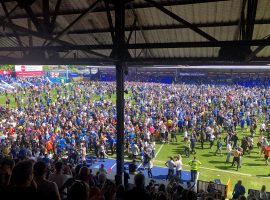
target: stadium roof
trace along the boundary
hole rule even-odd
[[[270,63],[270,0],[264,0],[134,0],[129,0],[125,5],[125,31],[127,54],[125,60],[128,64],[141,65],[173,64],[182,65],[236,65],[265,65]],[[112,51],[115,32],[114,4],[110,0],[1,0],[0,15],[0,62],[5,64],[16,63],[34,64],[42,62],[48,64],[83,64],[110,65],[115,62]]]

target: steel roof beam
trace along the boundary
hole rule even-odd
[[[270,46],[270,39],[263,39],[263,40],[233,41],[218,41],[210,42],[206,41],[202,42],[182,42],[160,43],[147,43],[127,44],[125,46],[125,48],[130,49],[155,49],[178,48],[207,48],[216,47],[239,46]],[[0,47],[0,51],[20,51],[22,50],[27,51],[32,49],[33,50],[52,50],[62,52],[60,51],[74,50],[78,50],[85,51],[93,49],[91,50],[102,50],[111,49],[113,48],[113,44],[100,45],[75,45],[62,41],[57,40],[56,42],[64,45],[62,46],[50,46],[44,47],[46,46],[25,47],[21,48],[17,47]]]
[[[263,44],[262,44],[258,46],[251,54],[246,57],[245,62],[249,62],[251,60],[255,57],[256,57],[256,55],[264,49],[267,45]],[[270,35],[266,37],[263,39],[270,42]]]
[[[160,25],[142,26],[140,29],[140,26],[132,26],[134,25],[125,28],[125,31],[136,31],[140,30],[144,31],[159,30],[178,29],[180,29],[187,28],[187,27],[181,24],[175,24],[171,25]],[[199,28],[211,27],[230,26],[237,26],[239,22],[237,21],[232,21],[230,22],[223,22],[205,23],[201,23],[193,24],[193,25],[198,27]],[[68,31],[67,34],[81,34],[100,33],[109,33],[111,29],[107,28],[103,28],[105,29],[81,29]],[[270,24],[270,19],[266,19],[268,20],[257,20],[255,21],[255,25],[264,24]],[[29,36],[29,34],[26,34],[20,33],[19,36]],[[6,33],[7,36],[12,37],[13,35],[14,34],[8,33]],[[60,32],[60,31],[56,32],[51,33],[54,35],[61,33]]]
[[[7,19],[9,23],[13,23],[11,18],[10,17],[10,13],[12,12],[8,12],[6,5],[3,0],[1,0],[1,4],[3,9],[6,16],[6,20]],[[13,35],[16,39],[18,43],[19,46],[22,47],[23,47],[23,44],[20,38],[17,33],[16,29],[12,29]],[[14,11],[14,9],[11,10]]]
[[[56,20],[59,12],[62,1],[63,0],[57,0],[56,6],[55,7],[53,16],[51,17],[50,26],[50,34],[54,29],[56,24]]]
[[[251,40],[253,35],[254,25],[255,20],[256,18],[256,14],[257,10],[258,0],[248,0],[247,14],[246,25],[246,38],[244,39],[249,40]]]
[[[181,58],[152,58],[146,57],[148,58],[140,58],[130,59],[126,62],[129,67],[138,67],[138,65],[144,67],[147,65],[155,66],[152,65],[265,65],[269,63],[270,57],[257,58],[248,63],[242,62],[240,61],[224,60],[214,57],[207,57],[185,58],[187,57]],[[73,64],[80,65],[100,65],[98,66],[114,65],[115,62],[102,59],[84,58],[76,58],[78,59],[68,58],[47,59],[27,58],[0,58],[0,64],[20,64],[22,63],[35,65],[36,64],[54,64],[69,65]]]
[[[109,26],[110,34],[111,34],[112,42],[114,42],[115,36],[113,23],[111,14],[108,0],[103,0],[103,1],[105,5],[107,18]]]
[[[47,31],[45,27],[41,24],[39,19],[35,16],[34,12],[31,7],[31,4],[26,0],[22,0],[24,1],[17,0],[18,3],[20,7],[22,7],[28,15],[31,20],[35,26],[38,32],[42,33],[45,32],[47,33]],[[42,16],[43,18],[44,14],[42,11]],[[35,0],[31,1],[34,2],[35,2]]]
[[[49,3],[50,5],[49,0],[42,0],[42,4],[43,14],[44,24],[46,25],[47,29],[51,29],[49,28],[50,26],[50,18],[49,9],[50,11],[49,5]],[[48,31],[49,33],[49,30]]]
[[[92,4],[90,5],[86,11],[82,13],[67,26],[67,27],[54,37],[54,39],[59,39],[69,31],[70,29],[71,28],[77,23],[81,20],[82,20],[83,16],[84,18],[86,14],[95,8],[96,5],[98,4],[99,0],[97,0]],[[53,44],[54,42],[52,39],[50,42],[45,45],[47,46]]]
[[[187,27],[200,35],[210,41],[217,41],[216,39],[207,33],[203,31],[189,22],[180,17],[174,13],[167,9],[161,4],[156,2],[152,0],[144,0],[147,2],[151,5],[155,6],[158,9],[169,16]]]
[[[9,23],[4,21],[0,21],[0,26],[6,27],[12,29],[16,29],[17,32],[27,33],[27,34],[41,38],[47,40],[53,41],[60,44],[61,45],[65,45],[62,47],[66,47],[73,48],[77,45],[75,45],[71,43],[54,38],[50,36],[46,35],[43,34],[38,32],[32,31],[23,27],[16,25],[12,23]],[[109,57],[100,53],[95,52],[90,50],[90,49],[83,50],[89,53],[106,59],[110,59]],[[34,49],[34,47],[30,47],[32,48],[33,51]],[[48,47],[44,47],[42,48],[46,48]]]
[[[230,0],[178,0],[174,1],[161,2],[160,4],[163,6],[177,6],[193,4],[210,3],[217,2],[221,2],[228,1]],[[86,10],[87,9],[72,9],[68,10],[62,10],[58,12],[58,15],[73,15],[80,14]],[[147,8],[151,8],[154,6],[147,4],[149,3],[133,3],[133,7],[129,4],[125,5],[125,10],[132,9],[132,7],[135,9]],[[24,14],[17,14],[10,17],[13,19],[24,18],[28,18],[28,15]],[[102,6],[95,9],[93,12],[106,12],[106,8]],[[42,11],[34,14],[37,17],[42,17],[43,15]],[[13,2],[16,0],[3,0],[6,2]],[[114,11],[114,7],[110,7],[110,11]],[[53,16],[54,14],[53,10],[52,12],[51,10],[50,15]],[[1,21],[1,16],[0,19]]]

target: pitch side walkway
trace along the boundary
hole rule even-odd
[[[108,171],[108,174],[112,173],[115,174],[116,170],[116,160],[111,158],[105,159],[105,162],[102,161],[98,159],[96,162],[96,158],[92,156],[88,156],[87,159],[87,167],[88,165],[91,169],[98,170],[101,164],[104,164],[104,168]],[[152,170],[153,178],[153,179],[163,181],[165,181],[167,176],[168,170],[166,167],[154,166]],[[191,180],[191,175],[190,171],[182,171],[181,177],[183,182],[187,182]],[[137,171],[141,171],[145,176],[146,177],[148,177],[147,170],[148,169],[144,170],[141,164],[139,164],[138,167]],[[125,168],[128,169],[129,162],[125,162],[124,165]]]

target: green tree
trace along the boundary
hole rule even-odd
[[[8,70],[15,71],[15,65],[1,65],[0,68],[0,70]]]

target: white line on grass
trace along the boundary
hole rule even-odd
[[[165,144],[162,144],[159,149],[155,155],[155,157],[157,157],[164,145]]]
[[[140,163],[136,170],[140,169],[140,168],[142,165],[142,163]]]
[[[208,170],[221,172],[226,173],[236,174],[240,175],[249,176],[249,177],[256,176],[256,177],[258,176],[250,174],[235,172],[223,170],[215,169],[205,167],[201,167],[199,168]],[[270,179],[270,177],[259,177],[257,178],[261,178]],[[155,160],[157,162],[161,162],[159,163],[163,162],[162,163],[165,161]],[[184,165],[182,166],[190,166],[188,165],[182,164]]]
[[[113,166],[112,164],[111,170],[112,169],[116,166],[116,162]]]

